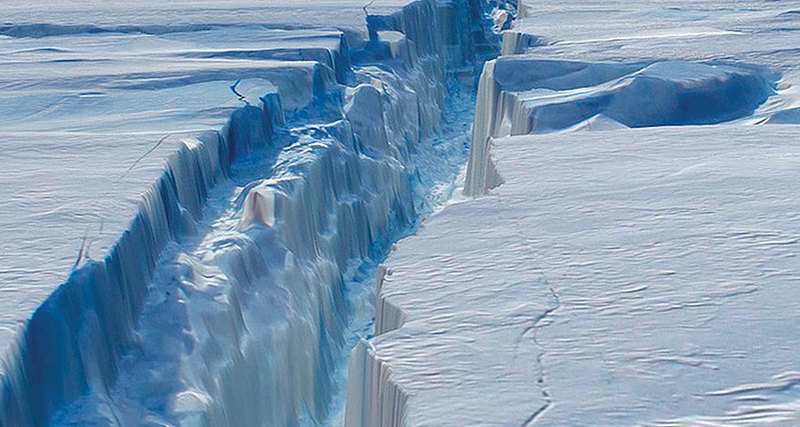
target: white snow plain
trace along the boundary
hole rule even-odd
[[[485,4],[476,1],[382,0],[368,6],[368,28],[363,1],[283,2],[48,2],[34,5],[13,1],[0,6],[7,24],[0,25],[0,192],[6,196],[0,206],[0,275],[1,425],[291,425],[328,423],[341,405],[333,400],[342,385],[347,352],[360,334],[368,333],[371,273],[392,242],[409,231],[429,205],[448,196],[448,187],[466,156],[464,107],[446,113],[448,77],[464,75],[471,84],[478,51],[492,52],[483,36]]]
[[[503,56],[487,64],[481,77],[464,198],[455,200],[423,224],[418,234],[399,242],[382,268],[376,314],[376,338],[362,341],[351,356],[346,425],[575,425],[796,425],[800,422],[798,346],[798,205],[793,186],[800,178],[797,108],[799,20],[795,2],[726,1],[675,2],[604,1],[522,2],[516,22],[504,33]]]

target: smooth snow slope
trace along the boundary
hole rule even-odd
[[[0,278],[3,359],[0,422],[4,426],[56,424],[142,424],[277,425],[324,422],[337,387],[334,372],[346,357],[349,322],[355,311],[347,287],[363,267],[381,259],[389,244],[414,224],[430,189],[456,172],[452,159],[435,159],[464,147],[460,140],[439,144],[429,138],[439,126],[447,94],[447,74],[471,72],[483,31],[480,2],[378,1],[369,8],[369,31],[361,2],[223,3],[96,3],[94,9],[59,1],[30,7],[14,2],[1,7],[10,23],[0,26],[1,71],[0,134],[3,202],[0,212],[3,233]]]
[[[800,83],[797,5],[791,2],[697,0],[676,2],[521,2],[518,18],[503,36],[503,56],[486,64],[481,77],[464,193],[475,199],[456,201],[424,224],[419,234],[401,242],[385,263],[377,303],[376,338],[362,342],[353,353],[349,372],[347,425],[794,425],[798,424],[796,280],[798,276],[796,222],[798,211],[792,191],[797,178],[797,88]]]

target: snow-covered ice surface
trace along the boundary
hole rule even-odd
[[[796,425],[800,423],[798,283],[798,206],[793,187],[800,177],[798,106],[800,21],[796,2],[699,1],[672,2],[606,1],[522,2],[517,19],[503,37],[503,57],[486,64],[480,82],[464,198],[458,198],[423,224],[418,234],[398,243],[382,268],[376,313],[376,338],[360,342],[350,361],[347,425]]]
[[[342,405],[332,400],[342,387],[349,346],[369,331],[373,272],[393,241],[409,232],[421,216],[452,193],[451,183],[466,157],[466,132],[471,115],[468,90],[460,95],[455,76],[470,86],[474,67],[493,50],[484,37],[485,4],[477,1],[379,0],[364,8],[364,2],[346,0],[277,2],[49,2],[33,5],[16,1],[3,2],[0,43],[0,192],[5,196],[0,204],[0,348],[2,352],[0,425],[291,425],[330,422]],[[449,95],[459,104],[446,107]]]

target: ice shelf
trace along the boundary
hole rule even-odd
[[[469,76],[491,49],[484,33],[488,5],[478,1],[388,0],[369,4],[349,1],[273,3],[229,2],[139,3],[97,2],[91,11],[65,1],[31,7],[12,0],[1,6],[8,24],[0,25],[0,146],[1,192],[9,196],[0,205],[0,266],[0,346],[3,356],[0,395],[0,425],[308,425],[328,422],[337,386],[335,371],[346,361],[355,302],[348,285],[364,266],[381,260],[392,243],[416,224],[431,187],[453,177],[459,167],[443,155],[465,149],[435,143],[448,97],[448,78]]]

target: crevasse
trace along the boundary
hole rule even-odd
[[[345,284],[365,261],[378,261],[397,238],[416,222],[420,205],[417,162],[426,161],[423,140],[437,131],[447,96],[447,77],[471,72],[477,65],[476,54],[487,49],[482,34],[486,5],[476,0],[418,0],[389,15],[368,15],[371,40],[353,55],[357,66],[332,52],[329,64],[313,66],[308,100],[288,100],[276,90],[234,112],[224,128],[181,139],[181,148],[169,158],[161,175],[142,200],[137,215],[106,256],[81,267],[38,308],[11,351],[3,356],[0,426],[31,426],[65,423],[90,424],[281,425],[323,422],[328,416],[336,385],[331,376],[346,354],[345,330],[352,313]]]

